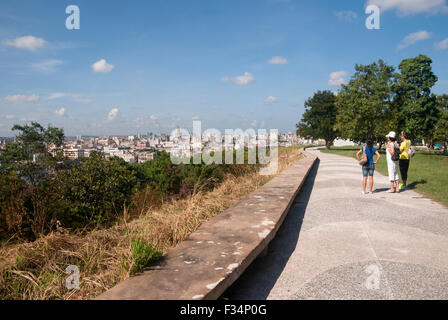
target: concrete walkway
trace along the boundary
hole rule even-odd
[[[302,191],[297,198],[275,239],[270,243],[268,255],[257,259],[222,297],[233,299],[448,299],[448,209],[410,190],[397,194],[386,193],[389,183],[387,177],[375,172],[374,194],[361,195],[361,168],[354,159],[346,157],[316,152],[320,160],[315,165]]]

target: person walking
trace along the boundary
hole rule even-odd
[[[364,152],[366,155],[367,161],[362,165],[363,181],[362,187],[363,189],[362,194],[366,194],[366,190],[367,180],[369,176],[369,187],[370,191],[367,193],[372,194],[373,192],[373,176],[375,168],[375,164],[378,162],[381,157],[377,149],[373,147],[373,141],[368,139],[367,145],[360,149],[356,155],[358,161],[361,161],[360,154]],[[377,156],[376,161],[373,160],[373,156],[376,154]]]
[[[388,139],[386,146],[386,155],[387,161],[388,173],[390,184],[390,190],[387,192],[394,193],[400,191],[399,186],[399,179],[398,172],[400,152],[399,151],[399,147],[396,141],[396,134],[393,130],[386,136]]]
[[[399,159],[399,166],[402,182],[400,186],[400,190],[406,189],[407,185],[408,172],[410,161],[409,153],[411,145],[411,141],[408,138],[408,134],[402,130],[401,135],[401,140],[400,151],[401,153]]]

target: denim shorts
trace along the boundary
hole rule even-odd
[[[373,176],[375,168],[375,165],[363,165],[362,168],[363,177],[372,176]]]

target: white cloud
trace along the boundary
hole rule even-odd
[[[425,40],[431,37],[433,35],[431,33],[425,30],[415,32],[408,35],[397,45],[397,49],[400,50],[405,48],[416,43],[418,41],[420,41]]]
[[[65,114],[65,110],[66,112],[65,107],[64,109],[63,107],[55,111],[56,114],[60,116],[64,116]]]
[[[331,86],[338,86],[345,83],[345,77],[347,76],[347,72],[345,71],[335,71],[337,72],[332,72],[329,77],[330,77],[328,84]]]
[[[5,118],[9,120],[13,119],[16,117],[14,115],[8,114],[9,115],[5,115]]]
[[[44,47],[47,43],[48,42],[43,39],[32,36],[22,36],[24,37],[19,37],[13,40],[7,40],[3,42],[6,45],[10,46],[31,51],[35,51],[36,49]]]
[[[279,56],[275,56],[268,60],[269,65],[270,64],[287,64],[288,62],[287,58]]]
[[[272,96],[268,96],[268,97],[264,99],[264,102],[267,104],[271,104],[276,102],[279,100],[276,97]]]
[[[253,120],[250,124],[251,127],[257,127],[257,120]]]
[[[32,67],[37,70],[39,71],[46,72],[54,72],[56,71],[56,67],[63,64],[64,62],[60,60],[45,60],[40,62],[32,64]]]
[[[448,49],[448,38],[447,38],[443,40],[442,41],[435,44],[435,46],[439,49]]]
[[[157,116],[153,114],[148,117],[140,117],[132,121],[137,128],[147,127],[156,128],[156,129],[160,127],[160,125],[158,121],[158,116]]]
[[[53,93],[51,94],[45,99],[50,100],[62,98],[69,96],[69,94],[65,93]]]
[[[357,20],[358,16],[359,15],[355,12],[348,10],[344,11],[335,12],[335,14],[338,18],[340,20],[351,22]]]
[[[445,0],[368,0],[367,5],[376,5],[380,7],[382,11],[393,10],[398,10],[400,15],[409,15],[421,13],[429,13],[433,14],[440,13],[448,13],[448,8]]]
[[[142,127],[144,124],[144,119],[141,117],[138,118],[133,120],[134,126],[138,128]]]
[[[161,126],[160,125],[158,121],[157,122],[158,118],[157,116],[153,114],[149,117],[150,123],[150,125],[157,129]]]
[[[252,74],[248,72],[245,72],[244,75],[231,78],[225,76],[220,79],[222,83],[223,82],[227,82],[231,81],[236,84],[239,85],[246,85],[255,81],[255,80]]]
[[[58,92],[50,94],[47,98],[46,96],[46,100],[51,100],[65,98],[71,98],[77,101],[82,103],[86,103],[91,102],[91,99],[86,98],[79,94],[71,93],[67,93]]]
[[[24,95],[9,95],[4,98],[5,101],[8,102],[14,103],[27,102],[34,102],[39,100],[39,96],[35,94],[33,94],[28,96]]]
[[[233,78],[233,82],[238,85],[246,85],[255,81],[255,80],[252,74],[248,72],[245,72],[243,76],[238,76]]]
[[[117,108],[113,108],[108,114],[108,120],[111,121],[115,119],[118,114],[119,110]]]
[[[102,59],[92,64],[92,68],[94,72],[108,73],[109,72],[114,68],[114,65],[110,64],[107,63],[105,59]]]

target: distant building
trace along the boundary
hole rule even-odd
[[[117,156],[122,153],[118,148],[108,147],[104,147],[103,152],[104,152],[106,156],[112,156],[110,157]]]
[[[151,161],[155,159],[157,154],[156,152],[151,152],[147,151],[149,152],[140,152],[136,153],[136,156],[138,160],[138,163],[142,163],[147,161]]]
[[[118,156],[126,162],[130,163],[134,163],[136,162],[136,158],[133,155],[129,154],[123,154]]]
[[[139,142],[137,145],[137,149],[143,149],[147,148],[147,143]]]
[[[98,151],[95,149],[91,148],[82,149],[84,150],[84,157],[90,157],[90,154],[95,151]]]
[[[84,150],[80,149],[64,149],[63,151],[64,157],[66,157],[72,160],[76,160],[82,157],[84,157]]]

